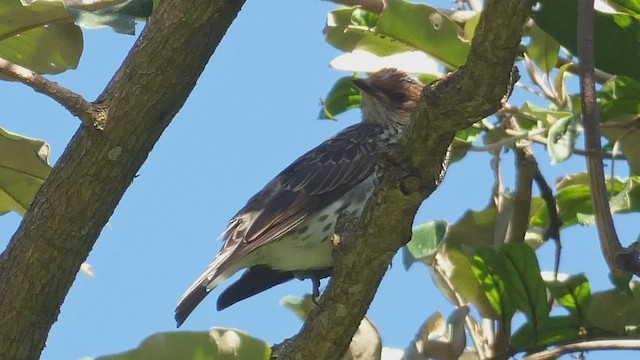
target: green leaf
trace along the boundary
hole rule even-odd
[[[40,187],[50,173],[50,168],[48,164],[49,152],[49,145],[43,141],[24,137],[8,132],[0,127],[0,215],[13,211],[23,215],[28,208]]]
[[[481,132],[478,128],[470,127],[469,128],[458,131],[455,136],[452,144],[449,156],[449,164],[451,164],[462,159],[466,154],[474,141],[475,141],[481,136]]]
[[[515,306],[511,300],[511,296],[504,280],[507,274],[506,258],[502,252],[488,247],[476,249],[475,253],[471,259],[471,267],[485,294],[494,311],[505,324],[509,325],[516,310]]]
[[[266,360],[270,358],[271,352],[270,346],[261,340],[254,338],[243,332],[235,329],[214,328],[207,332],[169,332],[152,335],[143,341],[138,348],[120,354],[101,356],[95,360],[145,360],[149,359],[160,360],[200,360],[211,359],[222,360],[253,359],[257,360],[262,359]]]
[[[591,299],[587,313],[587,320],[595,327],[606,330],[618,335],[629,335],[631,330],[637,336],[637,329],[640,324],[640,283],[636,281],[631,283],[632,296],[616,289],[593,293]]]
[[[375,30],[390,35],[410,45],[416,49],[421,50],[448,65],[454,67],[459,67],[465,63],[470,47],[469,43],[461,39],[459,35],[463,30],[447,16],[434,8],[423,4],[415,4],[400,0],[387,0],[383,11]]]
[[[455,224],[450,227],[447,239],[447,244],[467,244],[476,247],[488,246],[493,244],[496,211],[494,206],[490,205],[483,210],[467,210],[463,215]]]
[[[327,22],[324,30],[325,40],[331,45],[345,52],[351,52],[354,50],[364,50],[380,56],[386,56],[413,50],[415,49],[387,35],[380,33],[369,27],[355,23],[352,15],[356,8],[340,8],[329,12]]]
[[[601,126],[602,134],[612,143],[617,142],[621,151],[625,154],[627,162],[633,175],[640,175],[640,144],[636,140],[640,135],[640,131],[636,125],[637,117],[640,112],[640,83],[628,77],[617,76],[606,82],[597,96],[598,104],[601,110],[603,124]]]
[[[431,274],[435,283],[449,301],[454,304],[458,304],[455,294],[452,292],[451,287],[463,298],[468,301],[473,303],[480,313],[483,318],[487,318],[496,319],[497,317],[482,288],[476,278],[471,267],[470,258],[457,246],[449,246],[448,243],[436,254],[436,261],[439,271],[432,269]]]
[[[595,16],[595,63],[597,68],[613,74],[629,76],[640,80],[640,60],[638,56],[640,52],[640,43],[638,39],[640,32],[640,21],[635,16],[626,14],[607,14],[596,11]],[[559,43],[573,54],[577,54],[577,10],[578,0],[540,0],[538,8],[533,12],[532,16],[536,24],[543,30],[555,38]]]
[[[535,252],[526,244],[514,244],[505,244],[500,249],[506,258],[506,270],[504,280],[509,292],[516,307],[524,313],[532,327],[533,335],[537,334],[546,320],[548,319],[550,310],[547,302],[545,285],[540,274],[540,270]]]
[[[552,124],[558,121],[558,119],[574,115],[570,111],[562,110],[547,109],[539,107],[529,102],[525,102],[520,111],[530,116],[538,118],[541,122],[545,122],[547,124]]]
[[[39,1],[29,6],[23,6],[19,0],[5,0],[0,3],[0,57],[41,74],[57,74],[69,69],[76,68],[83,49],[83,41],[81,29],[73,23],[74,19],[60,2],[53,2]]]
[[[472,40],[475,35],[475,31],[477,27],[480,17],[481,13],[479,12],[478,12],[470,18],[464,23],[464,38],[468,41],[472,41]]]
[[[632,296],[633,294],[631,289],[629,285],[633,277],[633,274],[626,272],[620,275],[616,275],[614,272],[610,272],[608,277],[609,277],[610,282],[614,285],[616,289],[625,294]]]
[[[636,176],[627,178],[623,189],[621,190],[610,199],[610,203],[611,211],[615,213],[621,213],[636,212],[640,211],[640,176]]]
[[[545,348],[554,345],[564,344],[576,341],[585,338],[585,330],[574,323],[572,318],[567,316],[554,316],[547,319],[542,327],[535,332],[531,323],[526,323],[514,333],[511,339],[511,347],[517,352],[526,351],[530,352]]]
[[[590,284],[584,274],[580,274],[578,275],[569,277],[568,279],[561,281],[556,280],[547,282],[547,287],[553,296],[558,302],[562,306],[568,310],[572,316],[576,318],[578,324],[585,324],[586,314],[591,298]]]
[[[353,77],[341,77],[333,86],[322,103],[322,108],[318,117],[320,119],[328,119],[335,120],[335,116],[350,109],[360,107],[361,97],[359,89],[353,84]]]
[[[618,11],[638,16],[640,13],[640,3],[636,0],[607,0],[607,4]]]
[[[557,63],[560,46],[552,37],[535,25],[529,29],[529,35],[531,39],[530,43],[527,47],[527,52],[538,68],[548,74],[554,69]]]
[[[466,60],[469,49],[469,44],[458,36],[462,31],[459,26],[447,16],[434,8],[423,4],[414,4],[401,0],[388,0],[385,7],[374,26],[362,24],[367,22],[360,21],[361,15],[356,20],[352,15],[356,8],[343,8],[332,11],[329,15],[324,32],[328,43],[343,51],[364,50],[380,56],[385,56],[397,53],[415,50],[421,50],[451,67],[461,66]]]
[[[616,118],[620,116],[630,114],[635,115],[640,113],[640,83],[632,78],[621,76],[616,76],[604,83],[597,95],[597,100],[600,110],[601,118],[603,122]]]
[[[146,18],[150,16],[153,9],[153,0],[131,0],[119,5],[106,7],[92,11],[87,11],[80,9],[70,8],[69,11],[75,18],[76,23],[82,27],[92,29],[108,27],[119,33],[127,34],[131,35],[135,34],[135,27],[137,18]]]
[[[563,222],[563,227],[567,227],[575,224],[592,225],[595,220],[593,216],[593,211],[588,174],[586,172],[582,173],[567,175],[558,182],[557,189],[556,199],[559,211],[559,215]],[[640,190],[638,186],[639,177],[633,177],[628,179],[610,178],[607,179],[607,186],[610,193],[613,187],[614,196],[610,200],[611,209],[615,213],[625,213],[633,211],[640,211]]]
[[[433,258],[441,246],[447,233],[449,223],[443,220],[434,220],[415,227],[411,239],[403,249],[403,265],[407,271],[414,262],[424,262],[428,264],[432,263]]]
[[[572,154],[574,150],[576,141],[580,133],[577,119],[573,116],[569,116],[561,118],[552,125],[549,131],[547,144],[547,148],[552,160],[552,165],[562,162],[569,158]]]

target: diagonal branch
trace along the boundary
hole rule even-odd
[[[86,100],[80,95],[73,92],[59,85],[28,69],[0,58],[0,73],[13,79],[21,82],[30,87],[37,92],[41,93],[51,98],[66,108],[70,113],[79,118],[85,125],[101,129],[104,127],[104,119],[106,116],[104,109]]]
[[[212,0],[206,1],[164,0],[159,2],[145,29],[122,65],[97,101],[109,111],[103,131],[97,132],[85,126],[80,127],[33,201],[17,231],[0,257],[0,359],[30,360],[39,358],[50,328],[57,318],[62,303],[80,267],[121,198],[162,133],[186,100],[209,59],[243,4],[244,0]]]
[[[378,164],[380,184],[376,188],[361,218],[354,224],[355,228],[342,235],[332,277],[319,306],[312,311],[299,334],[289,341],[276,346],[272,357],[279,359],[339,359],[346,350],[353,335],[367,310],[381,280],[397,250],[410,239],[413,218],[421,202],[436,189],[444,174],[448,149],[457,129],[463,129],[498,110],[510,92],[513,82],[513,66],[524,23],[529,15],[532,2],[525,0],[487,0],[476,33],[466,65],[424,90],[422,100],[412,117],[412,122],[404,132],[400,141],[392,146]]]

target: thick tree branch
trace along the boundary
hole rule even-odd
[[[380,181],[353,233],[343,236],[332,278],[318,307],[312,311],[299,334],[291,340],[276,347],[273,357],[279,359],[338,359],[343,354],[366,311],[393,256],[410,239],[412,222],[418,206],[438,185],[444,173],[448,148],[457,129],[463,129],[498,110],[509,93],[513,82],[512,69],[523,26],[530,12],[531,3],[525,0],[515,1],[488,0],[476,31],[476,35],[466,65],[424,90],[422,99],[400,141],[389,148],[389,153],[378,163]]]
[[[83,125],[77,132],[35,198],[9,245],[0,258],[0,359],[37,359],[43,348],[49,329],[58,316],[59,310],[80,266],[93,246],[100,232],[161,134],[184,103],[208,60],[243,4],[243,0],[212,0],[208,1],[162,0],[152,16],[135,46],[96,103],[108,110],[105,128],[101,133]]]
[[[13,79],[21,82],[30,87],[37,92],[41,93],[51,98],[66,108],[72,115],[77,116],[86,125],[100,129],[104,128],[104,120],[106,116],[103,108],[93,104],[84,99],[81,95],[75,93],[55,83],[28,69],[0,58],[0,73]]]
[[[599,115],[596,102],[594,68],[594,0],[583,0],[579,2],[578,32],[578,53],[580,60],[580,87],[583,123],[585,131],[585,148],[587,155],[587,167],[589,175],[592,202],[602,251],[609,267],[614,272],[627,271],[640,276],[640,263],[639,254],[637,250],[623,248],[618,238],[614,225],[609,204],[609,200],[604,175],[603,159],[601,153],[601,136],[599,126]]]

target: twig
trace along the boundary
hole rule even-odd
[[[13,79],[21,82],[34,90],[51,98],[66,108],[72,114],[80,119],[85,125],[99,129],[103,129],[106,117],[103,109],[86,100],[80,95],[73,92],[55,83],[28,69],[0,58],[0,73]]]
[[[570,60],[558,56],[556,67],[560,67],[567,64],[570,64],[566,70],[571,73],[575,74],[579,74],[579,68],[577,64]],[[594,80],[601,84],[613,78],[613,75],[598,69],[594,69]]]
[[[514,136],[507,138],[501,140],[487,145],[479,146],[470,146],[469,149],[471,151],[494,151],[506,146],[511,145],[515,143],[520,140],[529,139],[544,133],[548,132],[548,129],[538,129],[527,132],[523,132],[517,131],[514,133],[512,133]]]
[[[587,351],[618,350],[640,350],[640,340],[629,340],[611,339],[609,340],[597,340],[587,341],[559,346],[553,349],[543,351],[529,355],[520,360],[539,360],[554,359],[564,354]]]
[[[541,198],[545,201],[549,217],[549,225],[544,234],[544,240],[553,239],[556,245],[555,259],[554,264],[554,278],[557,278],[557,274],[559,270],[562,248],[560,233],[560,229],[563,223],[558,214],[557,203],[552,190],[541,173],[539,167],[534,175],[534,179],[539,189]]]
[[[522,89],[531,93],[543,99],[553,101],[556,99],[554,99],[549,95],[543,92],[541,92],[537,90],[530,86],[520,83],[516,83],[516,86],[522,88]]]
[[[609,204],[604,176],[603,160],[601,154],[601,146],[598,109],[596,105],[594,70],[594,0],[581,0],[579,4],[578,13],[578,53],[580,60],[580,85],[583,121],[585,132],[585,144],[587,156],[587,166],[590,182],[592,202],[603,254],[611,270],[615,273],[626,270],[640,276],[640,263],[637,250],[624,249],[619,240],[614,226]]]
[[[560,67],[567,64],[572,64],[565,70],[573,74],[579,75],[580,73],[578,65],[573,62],[572,60],[564,58],[559,56],[556,64],[556,68]],[[599,83],[603,83],[613,78],[613,75],[598,69],[594,69],[594,79]],[[527,49],[526,45],[521,44],[519,47],[519,55],[521,56],[525,53]]]

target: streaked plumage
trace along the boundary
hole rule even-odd
[[[218,311],[236,302],[294,278],[319,278],[328,276],[333,265],[331,237],[338,214],[347,211],[359,216],[373,188],[375,179],[375,164],[381,151],[387,143],[400,133],[419,97],[422,85],[402,72],[392,69],[384,69],[363,80],[356,80],[355,84],[362,90],[363,122],[347,128],[297,159],[250,199],[247,203],[230,221],[224,233],[224,245],[213,262],[185,293],[177,306],[175,316],[178,327],[212,289],[241,269],[247,268],[241,278],[225,290],[218,299]]]

